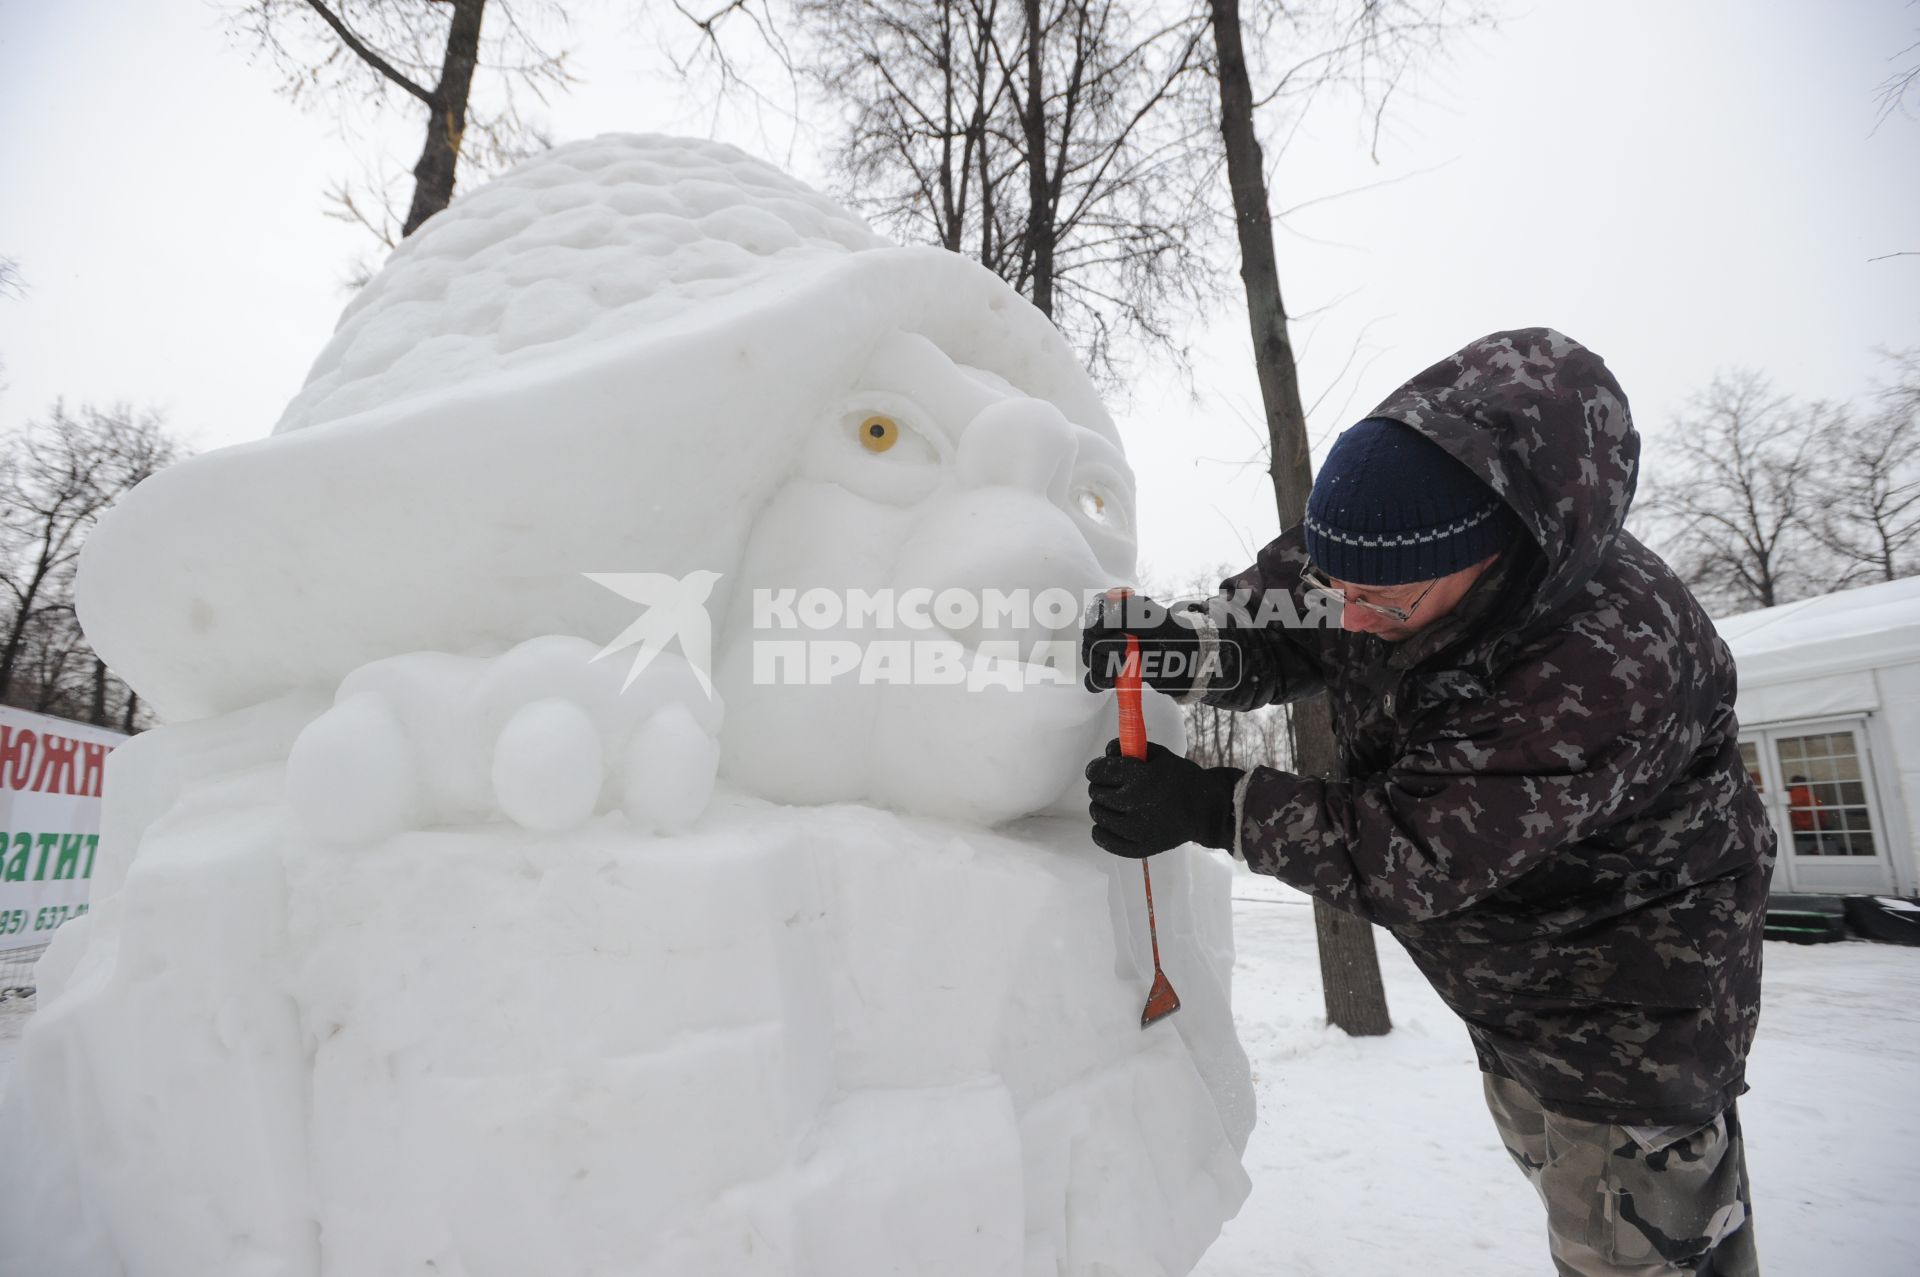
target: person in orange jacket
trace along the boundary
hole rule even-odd
[[[1822,835],[1829,826],[1830,815],[1806,776],[1797,774],[1789,778],[1788,798],[1789,804],[1789,820],[1798,854],[1823,854],[1825,849]]]

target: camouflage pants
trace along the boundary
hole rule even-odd
[[[1735,1107],[1702,1127],[1628,1127],[1580,1120],[1544,1110],[1534,1096],[1513,1080],[1485,1075],[1486,1098],[1504,1145],[1540,1194],[1547,1208],[1550,1248],[1557,1272],[1564,1277],[1754,1277],[1758,1273],[1743,1143]]]

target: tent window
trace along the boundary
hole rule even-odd
[[[1797,856],[1873,856],[1877,850],[1861,765],[1851,729],[1798,736],[1782,736],[1774,739],[1781,775],[1786,783],[1787,815]],[[1752,772],[1759,761],[1750,741],[1742,744],[1742,755]]]

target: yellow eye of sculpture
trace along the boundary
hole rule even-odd
[[[893,447],[899,438],[899,426],[890,418],[879,414],[865,419],[859,429],[860,443],[868,450],[875,453],[884,453]]]
[[[1079,493],[1078,502],[1082,513],[1091,519],[1102,520],[1106,517],[1106,501],[1100,493],[1091,489],[1084,489]]]

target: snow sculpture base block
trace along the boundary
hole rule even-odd
[[[723,794],[694,831],[657,838],[634,832],[617,812],[563,836],[499,825],[410,831],[371,843],[323,844],[302,833],[282,799],[282,767],[266,766],[192,784],[145,840],[119,894],[60,940],[14,1087],[32,1102],[8,1111],[9,1168],[0,1202],[5,1271],[64,1274],[397,1274],[479,1277],[731,1274],[1167,1274],[1187,1272],[1246,1195],[1240,1142],[1209,1087],[1246,1070],[1223,1014],[1231,955],[1224,864],[1191,849],[1155,861],[1163,916],[1193,920],[1162,932],[1167,967],[1189,1007],[1146,1033],[1137,1026],[1149,966],[1136,870],[1084,844],[1076,822],[1037,819],[1000,834],[858,807],[795,809]],[[150,738],[134,767],[180,751]]]

